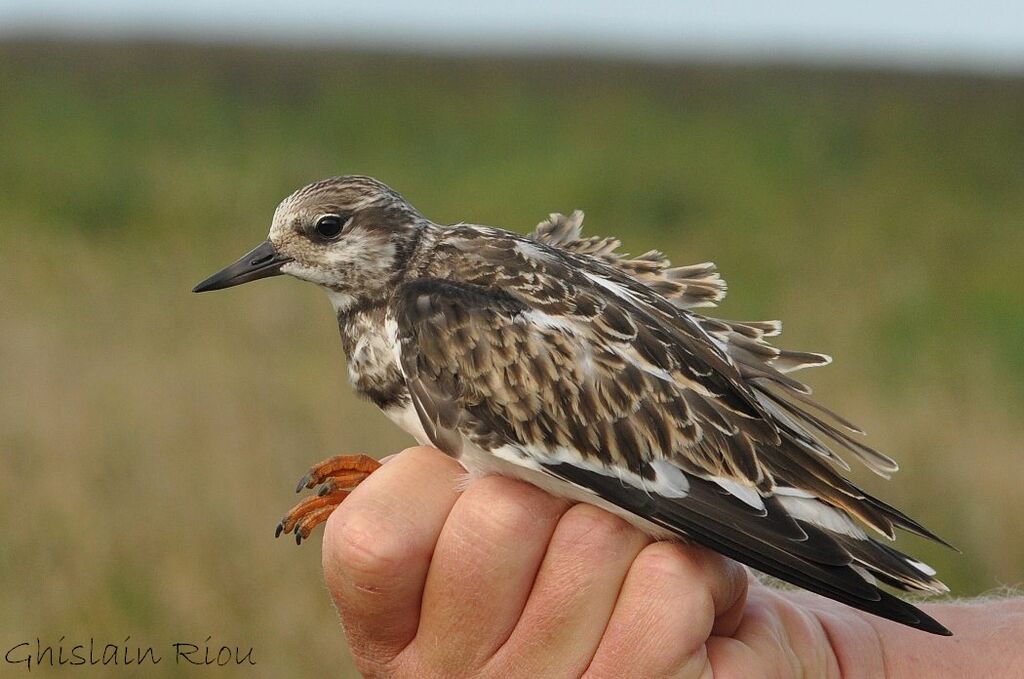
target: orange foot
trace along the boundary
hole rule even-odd
[[[335,456],[311,467],[308,473],[299,480],[296,493],[323,484],[315,496],[307,497],[289,510],[277,527],[275,536],[279,537],[283,533],[294,532],[297,544],[301,544],[302,540],[308,538],[314,528],[327,520],[329,516],[354,488],[380,466],[379,462],[364,454]]]

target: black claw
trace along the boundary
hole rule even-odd
[[[275,538],[279,538],[283,532],[284,528],[284,526],[283,522],[281,522],[277,525],[275,533]]]
[[[332,491],[332,484],[324,484],[318,491],[317,495],[322,497],[328,494]]]
[[[296,542],[297,545],[301,545],[302,540],[302,536],[301,531],[297,530],[296,530],[295,534]]]
[[[296,493],[300,493],[303,489],[307,487],[310,480],[310,474],[307,473],[300,479],[296,488]]]

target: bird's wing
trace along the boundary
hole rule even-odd
[[[747,332],[741,323],[720,325],[677,308],[635,280],[599,262],[483,231],[449,243],[449,255],[473,252],[442,278],[423,278],[401,285],[390,307],[398,360],[425,432],[438,447],[457,456],[465,441],[546,473],[662,527],[782,579],[865,610],[938,633],[943,629],[928,617],[875,587],[875,578],[906,590],[945,591],[931,569],[868,537],[853,516],[890,536],[895,525],[931,536],[922,526],[848,482],[831,466],[836,457],[825,439],[844,444],[846,434],[828,422],[828,415],[805,406],[809,400],[770,362],[757,359],[758,336],[750,330],[749,356],[731,357],[726,334]]]

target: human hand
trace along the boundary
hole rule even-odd
[[[369,476],[332,515],[324,537],[323,558],[326,581],[339,612],[356,665],[368,676],[619,677],[806,677],[963,676],[965,638],[956,624],[954,639],[935,637],[872,617],[811,594],[771,588],[757,582],[742,566],[702,548],[652,540],[619,518],[589,505],[571,505],[530,485],[501,477],[487,477],[458,492],[462,466],[432,448],[407,449]],[[970,607],[949,606],[945,622],[969,624]]]

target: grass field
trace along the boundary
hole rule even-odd
[[[857,478],[959,546],[963,556],[907,538],[902,544],[934,564],[957,594],[973,596],[1024,578],[1024,444],[1024,80],[764,68],[414,58],[340,52],[181,46],[0,42],[0,599],[0,645],[66,640],[150,644],[166,649],[173,641],[253,647],[256,663],[238,676],[321,676],[324,665],[349,671],[346,651],[320,577],[317,541],[300,548],[271,536],[297,478],[311,462],[336,452],[390,453],[408,441],[371,407],[351,396],[329,304],[313,287],[280,279],[200,298],[189,287],[264,238],[276,202],[299,184],[331,174],[366,173],[389,182],[436,222],[473,221],[526,231],[549,212],[585,208],[589,233],[618,235],[634,253],[658,246],[680,263],[715,260],[731,285],[723,317],[786,319],[785,346],[832,352],[837,363],[809,377],[821,398],[867,428],[874,444],[898,458],[904,469],[889,483],[858,473]],[[153,675],[174,676],[185,670],[164,659]]]

